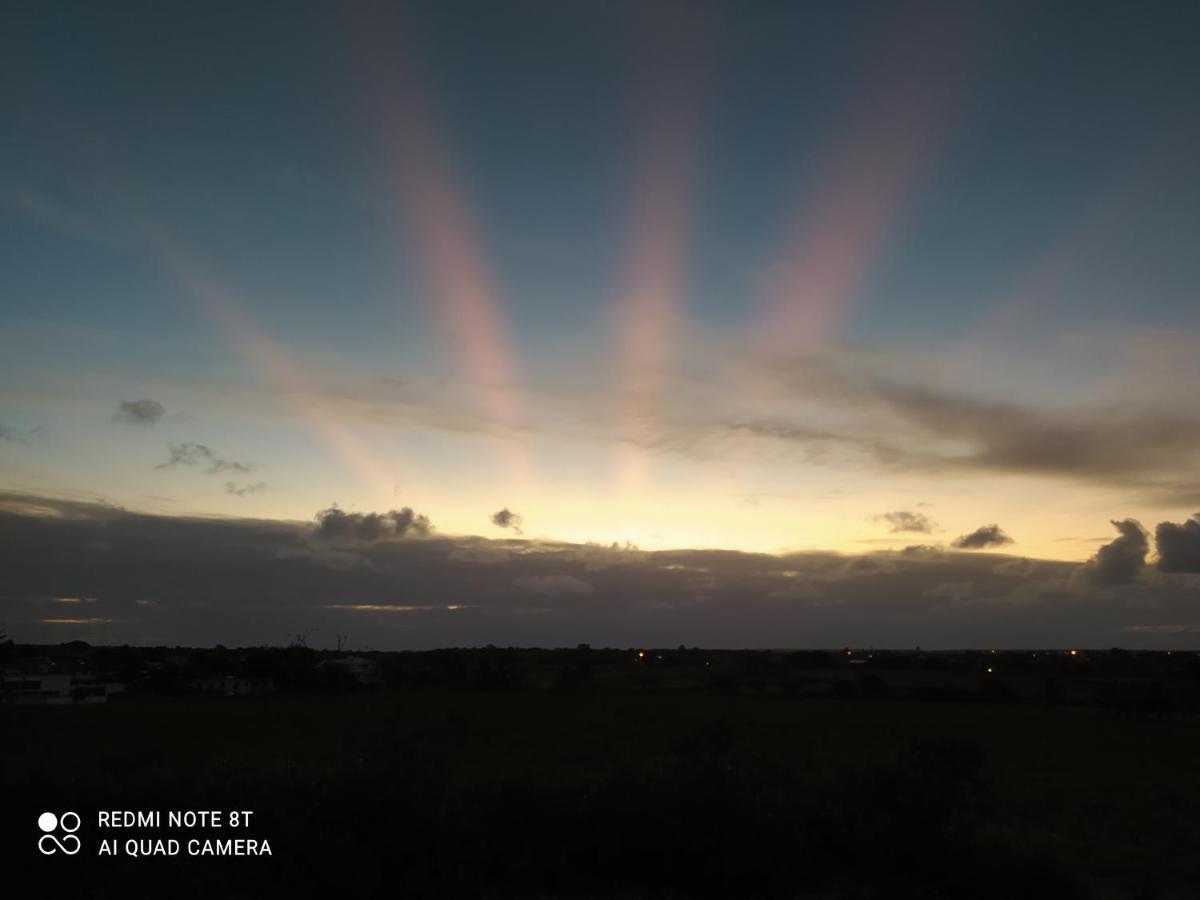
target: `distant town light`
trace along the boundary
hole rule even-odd
[[[644,651],[639,650],[637,654],[638,658],[644,658],[645,654]]]
[[[991,667],[987,667],[986,671],[990,674],[993,673],[993,668]]]
[[[1079,652],[1075,649],[1071,649],[1070,651],[1070,655],[1075,657],[1078,653]]]

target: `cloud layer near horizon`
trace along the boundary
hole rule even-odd
[[[0,494],[0,618],[16,640],[211,645],[277,644],[299,629],[316,629],[316,635],[355,634],[377,650],[475,645],[699,645],[732,647],[905,646],[1190,646],[1200,641],[1200,576],[1133,566],[1112,579],[1082,577],[1089,567],[1110,576],[1114,558],[1129,559],[1131,526],[1087,564],[1031,560],[994,553],[947,552],[929,547],[853,556],[830,553],[757,554],[715,550],[643,551],[630,547],[434,535],[410,509],[377,516],[324,511],[315,524],[148,516],[102,505]],[[53,609],[55,597],[92,597],[87,619],[72,624]]]

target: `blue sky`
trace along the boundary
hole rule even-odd
[[[768,549],[833,548],[888,538],[872,517],[900,505],[932,503],[955,532],[1007,514],[1033,555],[1087,557],[1088,546],[1064,552],[1055,537],[1104,535],[1112,515],[1189,515],[1200,477],[1187,448],[1194,422],[1184,387],[1194,375],[1200,228],[1197,15],[1193,4],[893,4],[414,3],[398,14],[353,4],[26,4],[8,13],[2,43],[0,393],[0,475],[11,489],[86,496],[162,511],[303,519],[332,502],[363,509],[419,502],[449,531],[484,531],[493,507],[520,506],[531,529],[555,538]],[[253,463],[255,492],[226,493],[224,478],[155,468],[184,441]],[[1075,461],[1044,452],[1045,416],[1063,416],[1081,450]],[[167,415],[140,428],[113,418],[120,401],[160,401]],[[1029,439],[992,434],[976,411],[1012,406]],[[897,404],[898,387],[938,399],[940,412]],[[1088,449],[1097,442],[1126,451],[1124,469]]]

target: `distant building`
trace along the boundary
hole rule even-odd
[[[199,693],[216,694],[227,696],[235,696],[270,693],[276,688],[271,677],[256,676],[218,675],[194,679],[191,683],[193,689]]]
[[[0,702],[23,705],[38,704],[66,705],[77,703],[106,703],[111,695],[124,693],[125,685],[121,683],[99,681],[84,673],[71,674],[55,671],[47,661],[26,660],[19,666],[5,670],[0,685]]]
[[[21,672],[13,670],[5,670],[3,677],[3,699],[5,703],[28,704],[68,704],[73,702],[71,694],[71,675]]]
[[[346,656],[321,661],[318,665],[318,669],[330,673],[336,673],[362,686],[374,686],[380,684],[381,676],[378,665],[373,661],[360,656]]]

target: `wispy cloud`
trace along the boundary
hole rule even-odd
[[[237,473],[248,474],[257,467],[253,464],[244,463],[221,457],[205,444],[189,442],[168,445],[169,457],[166,461],[155,466],[156,469],[169,469],[179,467],[203,467],[207,474]]]
[[[1200,497],[1200,417],[1162,388],[1158,400],[1143,398],[1118,404],[1084,397],[1056,407],[1002,399],[1011,390],[998,382],[987,391],[958,380],[932,377],[927,364],[878,358],[869,350],[844,348],[800,356],[758,359],[734,345],[709,346],[697,339],[679,354],[697,363],[661,386],[663,414],[632,425],[614,416],[610,397],[585,385],[526,386],[526,431],[608,444],[616,437],[648,451],[686,456],[702,461],[727,457],[731,447],[767,458],[791,452],[810,464],[889,473],[933,473],[962,476],[1002,474],[1120,488],[1155,502]],[[513,433],[470,414],[471,398],[451,385],[366,379],[330,383],[311,399],[345,416],[383,424],[418,424],[446,432],[485,432],[513,438]],[[745,400],[705,363],[718,355],[758,387],[753,415],[747,415]]]
[[[157,423],[166,413],[165,407],[159,402],[149,399],[142,399],[133,401],[121,401],[117,410],[113,416],[113,421],[129,424],[151,426]]]
[[[63,236],[82,240],[106,246],[117,246],[120,242],[120,233],[74,205],[32,186],[0,181],[0,205],[16,211],[30,220]]]
[[[874,520],[889,523],[891,533],[903,533],[908,532],[929,534],[935,530],[936,524],[927,515],[917,512],[902,510],[898,510],[877,515]]]
[[[20,444],[27,444],[30,437],[37,432],[37,428],[22,431],[4,425],[0,422],[0,442],[6,442]]]
[[[228,480],[225,484],[225,493],[236,496],[244,496],[262,491],[267,488],[267,483],[261,482],[240,484]]]

